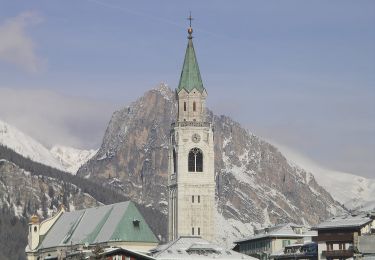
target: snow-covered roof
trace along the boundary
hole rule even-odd
[[[295,228],[299,228],[302,232],[303,226],[292,223],[287,223],[285,224],[280,224],[272,227],[261,229],[263,230],[258,230],[256,234],[247,238],[235,241],[234,243],[240,243],[248,241],[261,239],[265,238],[278,237],[282,238],[283,237],[287,237],[300,238],[313,236],[317,236],[317,232],[316,231],[312,231],[310,230],[306,232],[297,233],[297,229]]]
[[[346,215],[333,217],[319,224],[312,229],[316,230],[328,229],[345,228],[359,228],[369,223],[374,220],[371,217],[364,213],[363,214],[353,215]]]
[[[139,257],[142,259],[147,259],[152,260],[156,259],[152,257],[142,253],[132,250],[124,248],[114,247],[110,247],[112,248],[105,248],[103,253],[100,255],[110,255],[114,253],[122,253],[122,252],[133,255],[134,256]]]
[[[254,260],[257,259],[231,250],[226,249],[218,245],[203,239],[198,236],[182,236],[177,239],[165,245],[161,245],[151,251],[151,252],[156,259],[164,260],[193,259],[199,260],[202,259],[212,259],[212,258],[225,260],[242,259]]]

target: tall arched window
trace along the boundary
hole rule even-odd
[[[203,172],[203,155],[202,151],[198,148],[194,148],[190,150],[188,157],[188,171],[191,172]]]
[[[187,109],[187,106],[185,101],[184,103],[184,111],[188,110]]]
[[[195,113],[196,109],[196,102],[194,100],[193,105],[193,110]]]
[[[177,171],[177,157],[175,149],[173,149],[173,164],[174,172],[176,175]]]

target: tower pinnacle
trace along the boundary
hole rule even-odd
[[[192,32],[193,34],[192,23],[191,25],[192,21],[193,20],[194,20],[191,15],[191,10],[189,15],[190,16],[186,19],[190,21],[189,22],[188,35],[189,33],[188,39],[192,39]]]
[[[180,92],[183,88],[188,94],[194,89],[201,93],[206,90],[204,89],[202,81],[195,52],[193,44],[192,36],[193,30],[191,26],[191,21],[193,20],[191,13],[187,19],[189,20],[188,37],[188,45],[186,50],[184,62],[179,83],[178,87],[177,92]]]

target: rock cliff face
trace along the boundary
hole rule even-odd
[[[19,217],[23,217],[27,218],[35,213],[45,218],[51,216],[58,208],[63,203],[68,206],[70,210],[81,209],[99,205],[97,201],[91,196],[83,192],[76,186],[56,179],[43,176],[33,175],[17,166],[13,163],[2,159],[0,163],[0,208],[8,208],[13,209],[15,215]]]
[[[341,206],[321,187],[317,184],[313,176],[300,168],[288,163],[284,156],[273,146],[250,133],[228,117],[215,115],[208,111],[208,119],[214,123],[215,153],[215,166],[217,189],[217,214],[216,219],[219,240],[231,241],[251,233],[254,227],[288,221],[293,221],[298,223],[315,224],[324,219],[343,210]],[[174,92],[162,84],[159,88],[150,91],[128,107],[114,113],[105,134],[102,145],[97,154],[78,170],[78,174],[86,178],[90,178],[120,191],[139,203],[156,209],[167,214],[167,194],[166,190],[168,162],[168,140],[171,123],[175,121],[176,115],[176,105]]]

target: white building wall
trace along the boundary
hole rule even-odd
[[[169,239],[174,241],[178,236],[189,235],[193,235],[193,227],[194,229],[194,235],[198,235],[207,240],[211,241],[215,238],[214,225],[215,191],[214,156],[214,143],[212,126],[204,121],[205,101],[206,95],[205,91],[201,93],[197,91],[187,94],[183,89],[179,95],[179,111],[178,122],[172,131],[169,157]],[[188,156],[191,149],[198,148],[203,152],[203,172],[188,172]],[[173,148],[176,153],[177,170],[176,175],[174,172]],[[199,135],[198,141],[193,139],[193,135]],[[187,111],[184,111],[184,102],[187,102]],[[193,102],[196,102],[196,111],[193,111]],[[185,122],[193,124],[182,124]],[[191,200],[194,195],[194,202]]]
[[[322,255],[322,251],[326,251],[327,249],[326,242],[319,242],[318,245],[318,259],[321,260],[325,260],[326,258],[326,257]]]

